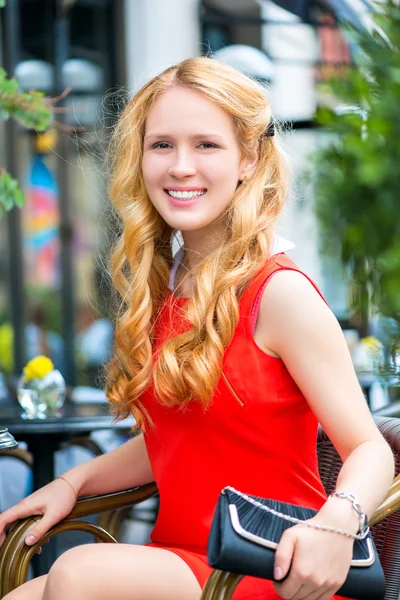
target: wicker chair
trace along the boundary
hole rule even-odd
[[[98,518],[98,524],[105,529],[119,542],[120,533],[122,522],[130,513],[131,508],[126,508],[119,511],[113,510],[109,512],[100,514]],[[95,456],[103,455],[103,450],[97,442],[88,436],[77,436],[63,443],[62,447],[77,446],[85,448]],[[0,451],[0,460],[3,458],[11,458],[19,461],[23,463],[31,469],[33,466],[33,456],[29,451],[19,448],[14,448],[16,449]],[[0,591],[1,589],[1,581],[0,583]]]
[[[92,534],[103,542],[116,543],[116,539],[107,531],[98,525],[77,520],[82,517],[114,510],[121,510],[157,494],[156,484],[149,484],[142,487],[101,496],[80,499],[69,516],[52,528],[40,542],[30,548],[25,545],[24,539],[40,517],[32,517],[18,521],[7,536],[6,540],[0,549],[0,598],[20,585],[25,581],[29,563],[37,548],[46,540],[63,531],[70,530],[82,530]],[[395,512],[400,506],[400,478],[392,486],[389,500],[385,501],[370,520],[371,524],[376,523],[372,530],[381,559],[387,582],[387,592],[384,600],[399,600],[400,586],[400,512]],[[320,430],[318,442],[318,453],[321,477],[327,492],[331,491],[335,483],[341,464],[340,459],[326,435]],[[229,600],[242,576],[214,570],[202,594],[202,600]],[[377,425],[393,449],[396,461],[396,475],[400,470],[400,419],[375,417]]]
[[[380,417],[376,416],[375,421],[381,432],[388,442],[394,452],[396,478],[385,500],[372,517],[369,522],[385,575],[386,585],[385,600],[400,600],[400,509],[400,442],[400,419]],[[324,431],[320,428],[317,445],[320,476],[328,494],[333,491],[342,462],[338,454]],[[214,570],[207,583],[200,600],[229,600],[243,576],[222,571]]]

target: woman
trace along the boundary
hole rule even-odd
[[[25,541],[30,545],[73,508],[77,496],[107,493],[156,480],[160,493],[160,513],[148,547],[95,545],[72,548],[58,559],[48,575],[27,583],[7,596],[7,600],[117,599],[122,600],[198,600],[210,571],[205,554],[210,524],[220,489],[229,484],[247,493],[318,508],[312,523],[358,532],[360,521],[350,502],[337,496],[327,500],[317,471],[316,444],[317,422],[321,423],[344,460],[336,490],[354,494],[369,516],[381,502],[393,478],[393,454],[376,429],[360,390],[340,328],[314,284],[284,255],[282,241],[274,235],[274,226],[285,200],[287,188],[283,156],[273,129],[269,105],[260,86],[235,70],[212,59],[194,57],[164,72],[142,88],[126,107],[114,132],[111,197],[122,221],[123,233],[113,253],[114,284],[120,295],[114,360],[108,365],[108,398],[119,416],[133,413],[143,432],[114,451],[74,468],[0,516],[0,533],[14,519],[42,512],[43,517]],[[295,526],[285,533],[276,552],[275,579],[289,575],[283,583],[244,578],[234,598],[255,599],[329,600],[340,587],[350,566],[353,539],[337,533]],[[184,244],[173,265],[171,238],[175,231],[182,231]]]

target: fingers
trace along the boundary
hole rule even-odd
[[[282,583],[274,582],[274,587],[277,592],[283,599],[289,600],[330,600],[341,586],[343,584],[333,583],[333,579],[329,580],[306,568],[300,568],[294,563],[291,569],[289,578]]]
[[[345,581],[350,564],[352,549],[349,545],[347,540],[338,536],[330,540],[318,532],[296,526],[284,533],[276,550],[275,563],[275,578],[274,587],[279,596],[285,600],[330,600]]]
[[[291,600],[330,600],[334,594],[334,589],[330,595],[327,595],[326,588],[324,588],[324,594],[322,589],[316,589],[312,586],[308,585],[302,585],[299,591]]]
[[[338,588],[334,587],[336,588],[331,588],[327,591],[326,591],[322,594],[318,595],[316,598],[316,600],[330,600],[334,595],[337,591]]]
[[[1,513],[0,518],[0,546],[2,545],[6,537],[6,529],[16,521],[27,517],[32,515],[32,508],[28,508],[23,501]]]
[[[8,525],[10,525],[16,521],[33,515],[37,511],[32,511],[32,508],[28,508],[24,507],[23,502],[3,512],[0,517],[0,546],[2,545],[6,537],[6,530]],[[57,519],[48,515],[44,515],[41,519],[33,528],[25,539],[25,543],[28,545],[32,545],[46,533],[57,521]]]
[[[43,550],[42,546],[41,546],[37,548],[35,552],[37,554],[41,554],[42,552],[42,548]],[[50,542],[50,539],[48,539],[43,542],[43,544],[47,543],[46,544]]]
[[[295,537],[292,535],[290,530],[286,530],[283,534],[279,543],[275,554],[274,569],[274,579],[277,581],[281,580],[288,574],[292,560],[295,548]]]
[[[291,574],[289,579],[282,583],[278,583],[288,575],[291,566],[296,544],[296,537],[293,535],[291,530],[286,530],[282,536],[277,548],[275,555],[274,570],[274,575],[275,581],[273,585],[276,591],[282,598],[287,599],[292,598],[299,593],[303,583]]]
[[[274,582],[273,586],[275,590],[280,597],[285,600],[291,600],[300,598],[306,598],[306,596],[300,596],[300,592],[302,592],[302,586],[301,581],[291,576],[290,579],[281,584]]]
[[[290,577],[282,584],[274,582],[274,588],[281,598],[288,600],[327,600],[332,597],[333,593],[331,596],[325,596],[327,587],[322,587],[320,588],[311,580],[312,578],[303,574],[297,573],[293,568],[290,573]]]
[[[57,518],[52,515],[45,514],[37,524],[32,528],[27,536],[26,535],[25,541],[26,545],[31,546],[33,545],[46,534],[51,527],[57,522]]]
[[[296,550],[298,542],[298,530],[292,529],[285,531],[275,553],[274,574],[275,580],[273,585],[276,591],[282,599],[299,600],[328,600],[332,597],[339,586],[335,587],[322,580],[318,581],[314,572],[310,569],[310,565],[299,559]]]
[[[27,506],[23,501],[1,513],[0,518],[0,532],[1,536],[4,533],[7,526],[18,520],[32,515],[32,508]]]

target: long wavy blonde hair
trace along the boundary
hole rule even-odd
[[[186,60],[166,70],[146,84],[125,107],[115,128],[111,142],[112,170],[110,197],[121,220],[122,233],[113,250],[111,261],[114,285],[119,298],[116,322],[114,357],[106,367],[107,395],[113,409],[120,418],[133,414],[139,426],[144,426],[148,416],[140,400],[144,391],[153,385],[159,401],[169,405],[184,405],[195,400],[206,407],[214,395],[220,376],[223,355],[232,338],[239,319],[239,301],[247,285],[268,259],[275,222],[282,208],[287,192],[286,162],[277,138],[263,135],[271,120],[270,108],[263,87],[235,69],[211,58],[199,57]],[[258,161],[254,174],[243,184],[238,186],[230,204],[222,216],[226,223],[225,236],[218,249],[202,259],[196,280],[195,291],[185,307],[185,317],[192,326],[189,330],[166,341],[153,361],[153,332],[161,305],[167,293],[172,262],[171,240],[174,232],[156,211],[147,194],[141,171],[145,122],[156,100],[172,86],[184,86],[201,94],[231,116],[242,154],[249,157],[258,152]]]

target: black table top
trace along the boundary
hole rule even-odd
[[[23,411],[16,400],[0,405],[0,425],[8,428],[11,434],[15,436],[27,434],[30,435],[69,434],[115,428],[127,430],[131,429],[134,424],[133,417],[114,423],[114,415],[110,414],[108,405],[107,403],[95,404],[74,403],[67,400],[62,408],[59,416],[50,416],[43,419],[27,419],[22,416]]]

